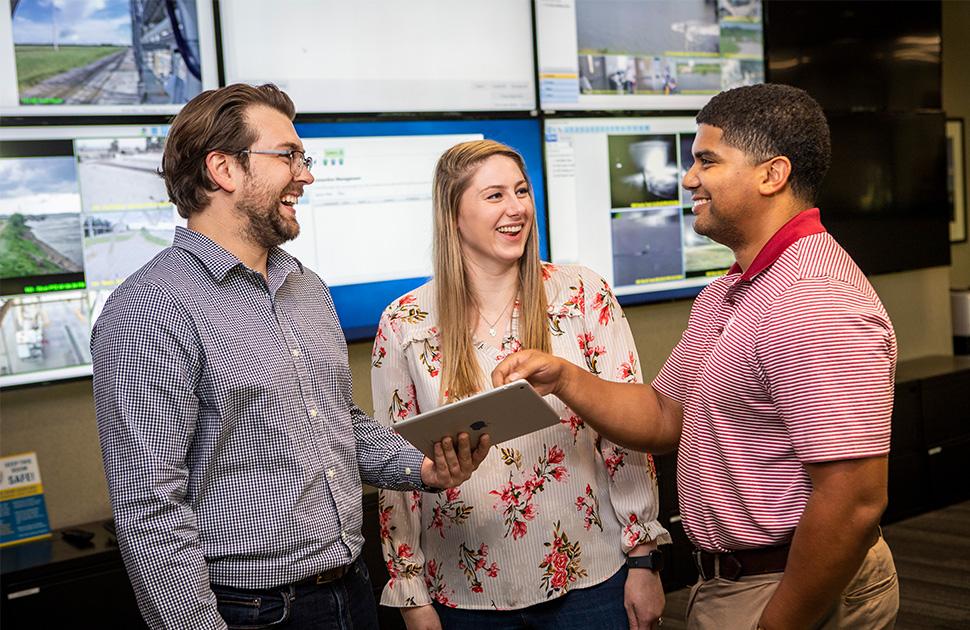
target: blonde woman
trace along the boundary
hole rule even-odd
[[[657,521],[658,504],[655,474],[650,456],[624,450],[600,438],[556,398],[549,397],[561,417],[560,425],[496,446],[473,477],[458,488],[422,498],[418,493],[381,492],[381,542],[390,575],[381,603],[400,608],[408,628],[651,628],[656,626],[665,601],[658,573],[650,568],[627,568],[626,556],[644,557],[670,538]],[[641,382],[636,352],[628,325],[605,280],[580,266],[554,266],[540,262],[532,194],[521,155],[503,144],[486,140],[458,144],[439,158],[434,179],[434,280],[392,302],[383,314],[374,345],[372,376],[375,416],[388,425],[487,388],[492,369],[503,357],[522,348],[538,348],[574,362],[607,379]],[[637,563],[650,565],[656,554]]]

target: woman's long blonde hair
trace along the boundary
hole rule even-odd
[[[515,162],[528,183],[524,160],[518,152],[504,144],[489,140],[460,143],[446,151],[437,162],[433,184],[434,223],[433,258],[436,309],[441,342],[442,367],[440,393],[441,400],[456,400],[480,391],[485,387],[474,351],[472,332],[469,328],[469,315],[476,307],[471,296],[458,227],[458,217],[460,201],[478,167],[487,159],[496,155],[508,157]],[[519,266],[519,338],[524,348],[533,348],[551,352],[551,338],[548,326],[547,303],[539,254],[536,217],[533,211],[531,228]]]

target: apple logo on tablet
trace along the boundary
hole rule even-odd
[[[486,422],[485,422],[481,420],[475,422],[470,425],[470,428],[477,431],[482,429],[486,427],[487,426]]]

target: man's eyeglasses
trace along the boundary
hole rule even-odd
[[[254,154],[284,156],[288,158],[292,177],[298,177],[305,172],[310,172],[314,162],[313,158],[306,155],[304,151],[298,150],[256,150],[246,149],[239,152],[239,154]]]

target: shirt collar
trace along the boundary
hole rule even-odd
[[[222,282],[228,273],[237,266],[241,265],[245,266],[238,258],[211,239],[200,233],[181,226],[177,226],[173,242],[173,246],[187,251],[195,256],[208,270],[217,282]],[[296,258],[279,248],[274,248],[269,251],[267,262],[268,275],[272,276],[281,271],[285,276],[294,271],[298,271],[302,274],[304,270],[302,265]]]
[[[749,267],[741,276],[740,280],[750,280],[773,264],[787,248],[803,237],[826,232],[826,230],[820,221],[820,212],[817,207],[802,211],[790,220],[775,233],[761,249]],[[742,272],[740,267],[736,261],[729,270],[729,274]]]

